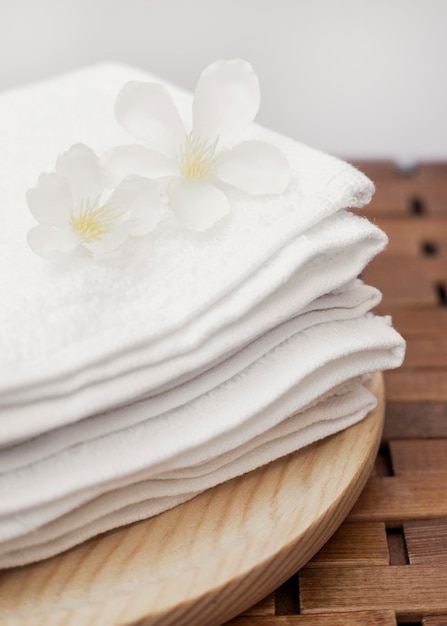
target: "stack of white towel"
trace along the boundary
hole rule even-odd
[[[160,513],[221,482],[248,471],[358,422],[375,406],[375,397],[362,386],[370,373],[400,365],[405,345],[388,320],[368,312],[381,300],[378,291],[356,278],[365,266],[386,244],[386,236],[370,222],[345,210],[369,202],[374,188],[368,179],[348,164],[256,126],[250,134],[278,145],[291,164],[292,178],[288,191],[278,196],[258,198],[234,191],[231,214],[206,234],[188,231],[167,214],[155,233],[131,243],[123,256],[105,261],[81,257],[53,265],[36,257],[26,245],[26,231],[34,224],[25,204],[25,190],[33,185],[40,171],[52,169],[55,156],[77,141],[86,141],[99,152],[126,140],[113,118],[113,98],[126,80],[150,80],[147,74],[118,65],[103,65],[3,95],[0,99],[0,305],[0,568],[18,565],[52,556],[108,529]],[[181,107],[190,105],[190,96],[170,86]]]

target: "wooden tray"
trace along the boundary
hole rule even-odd
[[[377,452],[383,424],[384,404],[382,374],[374,374],[370,387],[380,400],[377,409],[355,426],[250,473],[221,485],[164,514],[105,534],[54,558],[32,565],[2,572],[0,576],[0,624],[55,626],[181,625],[208,626],[224,622],[263,598],[307,562],[337,529],[357,499],[370,473]]]

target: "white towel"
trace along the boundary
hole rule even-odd
[[[193,233],[181,227],[168,215],[152,235],[130,243],[115,262],[102,263],[83,258],[55,266],[38,259],[27,247],[25,235],[34,222],[25,205],[24,191],[34,183],[41,170],[52,168],[56,155],[73,142],[86,141],[99,152],[125,140],[113,117],[114,96],[126,79],[155,80],[150,75],[120,66],[100,66],[1,96],[0,101],[0,161],[9,165],[0,171],[0,184],[12,209],[1,213],[0,265],[4,274],[0,327],[2,331],[0,394],[55,380],[143,344],[148,345],[166,337],[208,310],[264,265],[288,243],[324,218],[345,207],[360,206],[369,201],[374,187],[365,176],[343,162],[256,126],[246,135],[265,139],[279,146],[292,164],[292,181],[289,190],[279,196],[256,198],[234,191],[231,214],[210,232],[201,234]],[[190,110],[190,96],[169,86],[185,116]],[[282,282],[281,273],[275,276],[277,286]]]
[[[0,444],[7,445],[78,420],[82,418],[177,385],[226,358],[244,345],[283,321],[306,310],[315,298],[338,288],[361,272],[368,261],[383,248],[386,240],[382,232],[365,219],[343,212],[337,214],[314,227],[311,232],[290,245],[267,266],[277,278],[279,272],[274,270],[280,263],[282,280],[280,287],[274,290],[275,280],[262,271],[244,284],[234,298],[230,296],[208,316],[209,324],[215,324],[221,310],[230,308],[235,298],[246,303],[238,320],[235,306],[229,323],[209,338],[205,337],[197,349],[175,356],[176,343],[167,341],[175,355],[155,363],[149,359],[151,348],[135,351],[137,355],[128,354],[122,374],[114,375],[114,361],[102,368],[103,379],[89,385],[83,385],[71,394],[64,393],[46,399],[3,407],[0,413],[3,423]],[[197,327],[206,328],[207,320],[199,319],[191,334],[196,343]],[[182,334],[187,337],[189,329],[183,329]],[[19,397],[28,400],[23,391]],[[270,287],[265,296],[266,285]]]
[[[315,325],[339,320],[356,318],[362,316],[380,301],[380,293],[375,289],[357,280],[344,288],[319,298],[302,310],[298,318],[290,325],[285,324],[273,329],[247,346],[189,382],[153,397],[150,403],[139,402],[127,406],[122,410],[115,410],[100,414],[48,432],[1,451],[0,458],[0,473],[38,461],[79,443],[117,431],[171,410],[203,394],[236,374],[276,345],[288,337],[291,332],[297,332]],[[291,286],[283,292],[283,298],[275,297],[275,304],[282,313],[288,310],[287,306],[295,297],[295,292]],[[262,315],[262,308],[255,310],[254,320],[250,317],[251,324],[244,324],[247,341],[250,336],[250,331],[255,325],[258,315]],[[63,415],[66,408],[62,407],[61,411]]]
[[[128,140],[113,119],[113,98],[127,80],[155,80],[150,75],[115,64],[95,67],[0,96],[0,157],[7,166],[0,171],[0,194],[11,209],[0,213],[0,265],[2,272],[0,326],[0,567],[21,564],[55,554],[100,532],[166,510],[208,488],[357,422],[376,402],[360,383],[373,371],[399,366],[405,345],[386,319],[367,312],[380,300],[378,292],[354,279],[384,246],[387,238],[373,224],[344,210],[367,204],[374,188],[368,179],[349,165],[256,125],[243,137],[267,140],[279,147],[291,163],[292,175],[289,190],[277,196],[251,197],[233,190],[230,214],[207,233],[186,231],[166,210],[159,228],[147,237],[127,242],[118,258],[101,261],[77,256],[55,266],[38,258],[27,248],[26,233],[34,222],[25,205],[25,191],[43,170],[52,170],[56,156],[71,144],[84,141],[98,152]],[[186,118],[192,101],[189,94],[167,85]]]
[[[166,486],[166,477],[136,483],[113,490],[92,500],[69,513],[35,530],[0,545],[0,567],[13,567],[52,556],[104,531],[160,513],[193,497],[204,489],[252,470],[274,458],[278,458],[321,438],[350,426],[358,421],[375,406],[376,398],[357,382],[346,393],[334,396],[316,406],[283,420],[280,424],[233,450],[225,458],[214,459],[208,463],[169,474],[170,485]],[[200,477],[198,491],[184,491],[190,483],[186,479],[193,475]],[[181,491],[175,495],[163,495],[170,490]],[[163,496],[154,495],[162,491]]]
[[[359,375],[400,364],[403,354],[402,340],[389,324],[389,320],[368,315],[362,318],[315,326],[292,336],[234,377],[202,396],[174,410],[126,429],[74,447],[36,463],[0,476],[0,537],[4,540],[20,534],[20,523],[31,531],[35,518],[37,527],[89,500],[117,487],[127,485],[179,467],[188,467],[222,454],[275,426],[288,416],[316,402],[338,386]],[[306,358],[296,358],[305,353]]]

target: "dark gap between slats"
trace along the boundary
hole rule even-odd
[[[427,212],[426,206],[424,202],[421,198],[415,196],[415,197],[411,198],[409,202],[409,209],[411,214],[414,215],[418,216],[425,215]]]
[[[421,251],[424,256],[437,256],[439,253],[439,249],[438,245],[434,242],[430,241],[424,241],[421,245]]]
[[[391,528],[386,528],[386,532],[389,554],[389,565],[409,565],[409,560],[408,553],[404,533],[402,527],[395,527]]]
[[[389,447],[388,443],[382,443],[379,450],[375,463],[375,475],[380,476],[391,476],[394,474],[392,464],[391,456]]]
[[[299,578],[298,573],[296,573],[278,588],[275,592],[275,615],[295,615],[300,613],[299,582]]]
[[[438,302],[441,306],[447,306],[447,289],[445,284],[443,283],[438,283],[436,284],[435,285],[435,289]]]

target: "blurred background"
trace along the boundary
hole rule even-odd
[[[94,63],[117,60],[146,69],[192,90],[201,70],[215,59],[240,57],[251,61],[260,78],[262,98],[258,121],[304,142],[337,155],[354,159],[392,159],[407,165],[416,160],[447,160],[447,126],[445,120],[447,109],[447,0],[0,0],[0,90],[8,89]]]

